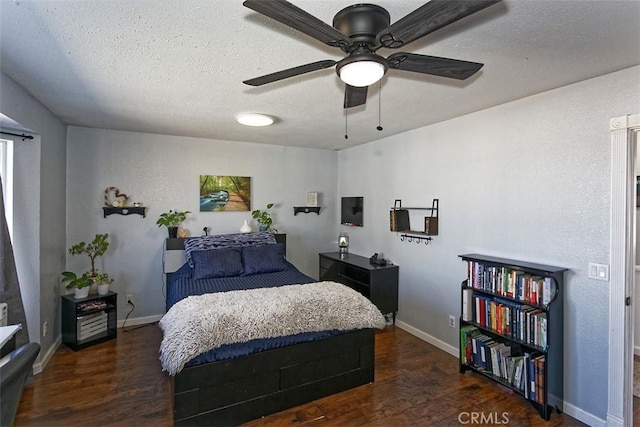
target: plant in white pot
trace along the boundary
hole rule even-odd
[[[98,295],[106,295],[109,291],[109,285],[115,280],[110,277],[108,273],[103,273],[97,272],[97,273],[94,279],[96,286],[97,284]]]
[[[90,286],[93,284],[93,280],[85,273],[80,276],[73,272],[69,271],[62,272],[62,283],[65,285],[66,289],[74,289],[74,297],[78,299],[87,298]]]

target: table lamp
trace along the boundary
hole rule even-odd
[[[339,235],[338,242],[339,250],[340,254],[347,254],[348,252],[349,241],[349,237],[347,233],[340,233]]]

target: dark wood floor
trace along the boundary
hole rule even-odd
[[[564,414],[553,413],[549,422],[543,421],[535,409],[520,396],[474,373],[459,374],[457,359],[398,328],[389,327],[378,334],[376,338],[376,382],[251,422],[247,426],[325,425],[330,426],[374,425],[379,426],[457,426],[462,421],[468,424],[472,413],[501,420],[498,424],[517,426],[581,426],[585,425]],[[117,339],[75,352],[61,345],[43,372],[37,376],[32,387],[25,390],[16,419],[16,426],[168,426],[172,424],[170,379],[161,369],[157,356],[162,333],[155,324],[126,332],[118,331]]]

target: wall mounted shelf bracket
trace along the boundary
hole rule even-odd
[[[103,213],[105,218],[110,215],[115,214],[125,215],[138,214],[146,218],[146,207],[103,207]]]
[[[299,213],[308,213],[315,212],[318,216],[322,207],[293,207],[294,211],[294,215],[296,215]]]

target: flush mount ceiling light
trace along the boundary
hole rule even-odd
[[[239,123],[247,126],[260,127],[268,126],[274,123],[274,118],[267,115],[256,113],[241,113],[236,116],[236,121]]]
[[[380,80],[384,75],[387,69],[386,62],[383,57],[373,54],[368,53],[366,54],[359,54],[348,57],[339,62],[336,70],[341,80],[350,86],[359,87],[366,87]]]

